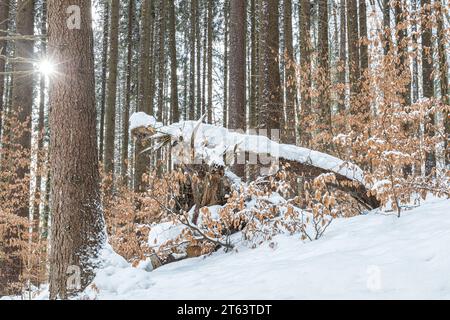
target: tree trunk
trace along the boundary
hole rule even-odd
[[[422,66],[423,88],[423,98],[434,98],[434,80],[433,69],[432,29],[429,22],[431,15],[431,4],[430,0],[422,0],[422,13],[423,17],[421,22],[422,26]],[[434,147],[430,146],[431,150],[425,154],[425,173],[427,176],[431,174],[434,167],[436,167],[436,157]],[[430,126],[435,126],[435,113],[430,113],[428,121],[430,125],[426,125],[424,133],[426,137],[434,137],[434,130]]]
[[[302,146],[307,147],[311,145],[311,129],[309,125],[309,118],[311,115],[311,96],[309,92],[311,85],[311,51],[312,45],[310,31],[310,26],[311,6],[309,0],[300,0],[300,7],[299,15],[300,19],[300,34],[299,38],[301,74],[301,88],[300,92],[301,96],[301,108],[299,120],[299,137]]]
[[[60,298],[65,299],[85,288],[94,278],[97,258],[105,240],[103,215],[100,200],[98,158],[97,153],[93,37],[91,21],[91,0],[52,0],[48,2],[49,44],[49,52],[58,67],[58,73],[65,76],[52,78],[49,97],[52,110],[50,116],[51,139],[50,145],[52,217],[51,232],[52,244],[50,258],[50,299]],[[72,5],[78,6],[81,20],[80,29],[70,30],[67,24],[68,15],[62,14]],[[80,279],[76,279],[79,270]]]
[[[230,65],[229,88],[230,92],[229,111],[229,129],[245,131],[246,127],[246,40],[246,0],[230,0]],[[242,162],[234,166],[234,170],[236,175],[243,177],[245,172],[245,166]]]
[[[103,162],[104,150],[104,130],[105,120],[106,98],[107,70],[108,66],[108,55],[109,33],[109,21],[110,1],[105,1],[104,7],[103,22],[103,28],[102,51],[102,67],[101,82],[100,105],[100,115],[99,138],[99,158],[100,162]]]
[[[152,0],[143,0],[141,9],[140,52],[140,68],[138,72],[138,103],[137,110],[141,112],[145,112],[149,114],[153,114],[152,105],[150,100],[153,98],[150,94],[151,89],[149,76],[150,66],[152,60],[150,47],[152,40],[152,11],[151,13]],[[136,192],[140,191],[144,191],[145,185],[143,180],[143,176],[149,163],[149,155],[140,153],[145,149],[145,144],[141,141],[137,141],[135,147],[135,159],[134,182],[134,189]]]
[[[383,0],[383,23],[386,41],[385,45],[384,46],[384,54],[387,55],[390,49],[391,43],[391,32],[390,28],[391,22],[391,15],[390,13],[391,9],[390,4],[390,0]]]
[[[105,175],[114,175],[114,162],[115,140],[115,125],[116,115],[117,81],[118,50],[119,22],[119,13],[120,5],[119,0],[111,0],[111,19],[109,37],[110,41],[109,45],[108,68],[107,94],[106,99],[105,124],[105,143],[104,166]]]
[[[214,18],[213,7],[213,0],[208,0],[208,47],[207,51],[208,71],[207,79],[208,83],[207,111],[207,115],[208,123],[212,124],[213,120],[213,107],[212,103],[213,95],[213,22]]]
[[[330,87],[331,81],[329,67],[329,62],[328,25],[328,0],[319,0],[319,4],[318,11],[319,9],[318,32],[318,62],[320,78],[318,82],[319,92],[318,101],[320,118],[319,119],[319,130],[326,135],[323,142],[325,152],[330,151],[330,146],[328,140],[331,139],[331,115],[329,85]]]
[[[190,55],[190,65],[189,88],[189,115],[188,120],[195,120],[195,72],[196,64],[195,66],[196,41],[195,43],[196,28],[197,0],[192,0],[190,7],[190,30],[189,34],[190,50],[189,57]]]
[[[367,11],[366,0],[359,0],[359,36],[362,41],[360,45],[360,57],[361,77],[368,68],[369,66],[368,45],[364,42],[366,42],[368,38],[367,23]]]
[[[444,26],[445,14],[444,7],[442,3],[438,7],[436,14],[437,20],[438,46],[439,59],[440,79],[440,83],[441,99],[443,104],[450,105],[449,85],[448,70],[448,66],[446,46],[446,40],[445,42],[446,32]],[[450,122],[449,115],[448,111],[444,113],[445,140],[445,163],[447,167],[450,163],[450,150],[449,146],[450,132]]]
[[[286,99],[286,120],[282,136],[282,142],[289,144],[296,144],[296,131],[295,129],[296,125],[295,121],[297,101],[297,86],[294,53],[292,27],[292,0],[284,0],[284,22],[285,44],[285,77]]]
[[[2,134],[2,120],[4,116],[5,105],[3,100],[5,79],[4,74],[2,74],[5,70],[5,60],[0,57],[0,138]],[[0,30],[4,31],[8,30],[9,11],[10,7],[9,0],[0,0]],[[7,43],[6,40],[0,40],[0,55],[6,55],[6,47]]]
[[[158,66],[158,92],[157,99],[158,103],[157,120],[163,122],[164,96],[165,69],[165,45],[166,23],[166,17],[165,13],[166,11],[165,4],[167,0],[159,0],[159,17],[158,24],[159,28],[158,53],[158,57],[159,61]]]
[[[171,66],[171,104],[171,116],[172,122],[178,122],[180,119],[178,96],[177,60],[176,35],[176,25],[175,4],[175,0],[168,1],[169,19],[169,46]]]
[[[359,64],[360,62],[359,47],[358,43],[359,39],[358,34],[358,23],[357,4],[357,0],[347,0],[347,20],[348,40],[348,44],[350,84],[350,93],[351,97],[360,93],[360,68]]]
[[[229,50],[228,46],[229,38],[229,0],[224,0],[224,91],[223,114],[223,126],[228,128],[228,85],[229,73],[228,68]]]
[[[346,0],[341,0],[340,5],[340,38],[339,59],[341,64],[341,68],[342,68],[339,72],[339,83],[346,85],[346,77],[347,55],[347,40],[346,5]],[[345,100],[346,94],[344,89],[339,98],[338,111],[341,116],[343,116],[345,112]]]
[[[128,153],[129,145],[129,122],[131,103],[131,92],[132,72],[133,50],[133,34],[134,18],[135,0],[129,0],[128,7],[127,41],[127,55],[125,100],[123,113],[122,126],[121,172],[121,181],[124,186],[128,185],[129,152]]]
[[[281,130],[280,125],[282,114],[282,102],[281,85],[279,65],[279,0],[262,0],[262,14],[263,18],[261,27],[262,47],[264,48],[262,65],[263,71],[262,73],[263,77],[262,81],[263,85],[262,91],[261,120],[260,128],[265,129],[269,131],[274,130]]]

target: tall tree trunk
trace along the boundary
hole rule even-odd
[[[229,72],[228,68],[229,52],[228,44],[229,40],[229,10],[230,0],[224,0],[224,91],[223,114],[223,125],[226,129],[228,126],[228,90]]]
[[[359,36],[361,41],[360,46],[360,57],[361,77],[368,68],[369,64],[368,47],[366,42],[368,38],[367,23],[367,11],[366,0],[359,0]]]
[[[196,68],[197,72],[196,74],[197,78],[196,83],[197,90],[196,97],[196,119],[198,119],[202,116],[201,109],[201,97],[202,93],[201,80],[201,29],[200,25],[201,17],[201,1],[197,0],[196,3],[195,28],[196,50]]]
[[[258,72],[257,74],[258,54],[258,39],[257,32],[258,28],[257,25],[256,0],[250,0],[250,16],[251,22],[250,39],[251,43],[250,62],[250,85],[249,108],[249,119],[248,128],[252,129],[256,129],[257,125],[257,94],[258,90],[257,86]]]
[[[347,35],[346,4],[346,0],[340,0],[340,29],[339,58],[341,66],[341,70],[339,72],[339,83],[345,86],[346,82],[347,50]],[[345,101],[346,93],[344,89],[339,98],[338,111],[341,116],[343,116],[345,112]]]
[[[171,66],[171,104],[171,122],[179,122],[180,118],[179,105],[178,98],[178,94],[177,61],[176,35],[176,25],[175,4],[175,0],[168,0],[169,20],[169,47]]]
[[[422,66],[423,88],[423,94],[424,98],[434,98],[434,85],[433,64],[432,60],[433,55],[432,40],[432,29],[429,23],[431,15],[431,0],[422,0],[422,22],[421,20],[422,28]],[[431,150],[425,154],[425,173],[427,176],[431,174],[432,169],[436,167],[436,154],[433,146],[430,146]],[[425,126],[425,137],[434,137],[434,130],[430,126],[435,126],[435,114],[431,113],[429,116],[429,125]]]
[[[229,111],[229,128],[242,131],[246,129],[246,43],[246,0],[230,0],[230,64],[229,87],[230,92]],[[241,163],[234,166],[234,171],[238,176],[243,177],[245,170],[245,165]]]
[[[158,23],[159,27],[158,54],[159,63],[158,68],[158,93],[157,97],[158,105],[157,117],[158,121],[163,122],[164,97],[164,93],[165,71],[165,61],[166,63],[165,54],[165,45],[166,23],[166,14],[165,16],[166,8],[166,0],[159,0],[159,18]]]
[[[104,166],[105,175],[114,175],[115,132],[117,89],[117,76],[118,54],[119,18],[119,13],[120,5],[119,0],[111,0],[111,19],[109,37],[110,41],[109,45],[108,68],[107,94],[106,99],[105,124],[105,143]]]
[[[292,0],[284,0],[284,17],[285,49],[285,77],[286,99],[286,120],[282,136],[282,143],[295,144],[296,142],[296,131],[295,129],[296,125],[295,120],[297,100],[297,88],[295,64],[292,28]]]
[[[409,57],[407,38],[407,25],[405,21],[406,19],[406,8],[404,3],[400,0],[396,3],[395,8],[396,31],[397,39],[397,53],[399,57],[400,63],[400,69],[402,72],[404,68],[407,74],[410,70]],[[408,83],[402,95],[403,103],[408,106],[411,105],[411,84],[409,80]]]
[[[196,25],[197,3],[198,0],[192,0],[190,7],[190,30],[189,34],[190,50],[189,57],[190,55],[190,62],[189,91],[189,115],[188,120],[195,120],[195,69],[196,67],[195,62],[196,44],[195,40],[196,36]]]
[[[445,10],[444,6],[441,2],[437,9],[436,15],[437,21],[438,45],[440,77],[440,83],[441,99],[443,104],[450,105],[449,83],[448,72],[448,66],[446,46],[446,31],[444,27],[445,14]],[[445,137],[444,141],[445,158],[445,163],[447,167],[450,163],[450,150],[449,146],[450,132],[450,122],[449,115],[448,111],[444,113],[444,127]]]
[[[324,145],[325,151],[329,151],[330,148],[328,140],[331,139],[331,113],[329,88],[331,81],[329,66],[329,62],[328,25],[328,0],[319,0],[319,4],[318,11],[319,9],[318,32],[318,60],[320,79],[318,86],[319,86],[319,94],[318,99],[320,119],[319,120],[320,128],[321,132],[326,134]]]
[[[358,41],[359,43],[358,27],[357,0],[347,0],[347,20],[348,40],[349,60],[350,88],[350,92],[351,96],[357,95],[360,91],[360,61],[359,48]]]
[[[3,72],[5,72],[5,59],[0,57],[0,138],[2,134],[2,120],[4,116],[4,110],[6,109],[4,106],[4,98],[3,100],[4,92],[4,88],[5,78]],[[8,30],[8,26],[9,14],[10,5],[9,0],[0,0],[0,31],[4,31]],[[0,55],[6,55],[6,47],[7,43],[6,40],[0,40]],[[1,35],[5,34],[0,32]]]
[[[391,45],[391,32],[390,28],[391,22],[391,13],[390,0],[383,0],[383,24],[385,35],[385,40],[386,42],[384,46],[384,54],[387,55],[390,49]]]
[[[36,170],[36,177],[33,207],[33,226],[35,234],[38,235],[39,223],[40,207],[42,174],[44,173],[43,162],[44,162],[43,153],[44,142],[45,112],[45,97],[46,75],[42,74],[40,75],[39,92],[39,106],[37,132],[38,132],[37,147]],[[42,1],[42,7],[41,34],[46,36],[47,32],[46,20],[47,12],[47,7],[46,0]],[[46,39],[41,39],[41,56],[46,57]]]
[[[213,95],[213,22],[214,18],[213,11],[213,0],[208,0],[208,47],[207,51],[208,71],[207,79],[208,83],[207,111],[207,115],[208,123],[212,124],[213,118],[213,107],[212,103]]]
[[[52,110],[50,116],[51,139],[50,145],[52,217],[51,232],[52,244],[50,258],[50,299],[60,298],[64,299],[86,287],[94,278],[97,258],[105,240],[103,214],[101,208],[99,186],[99,175],[96,134],[96,119],[94,73],[93,35],[91,21],[91,0],[52,0],[48,2],[49,44],[49,53],[58,66],[58,71],[64,77],[56,77],[51,81],[49,99]],[[78,6],[81,20],[79,25],[80,29],[68,30],[66,10],[72,5]],[[77,274],[80,274],[80,283],[77,283]],[[67,285],[74,284],[73,288]],[[75,9],[73,14],[78,14]]]
[[[100,115],[99,138],[99,159],[102,163],[104,154],[104,132],[105,120],[106,98],[107,70],[108,66],[108,55],[109,33],[109,21],[110,1],[104,1],[103,26],[102,52],[102,65],[101,82],[100,105]]]
[[[301,145],[305,147],[310,146],[311,140],[311,129],[309,125],[309,119],[311,115],[311,96],[309,92],[312,83],[311,76],[311,54],[312,44],[310,31],[311,29],[311,23],[310,19],[311,13],[311,6],[309,0],[301,0],[300,3],[299,17],[300,21],[300,35],[299,39],[301,74],[301,108],[299,120],[299,134]]]
[[[263,73],[262,71],[263,79],[261,114],[261,128],[269,130],[280,130],[280,125],[282,114],[282,102],[281,85],[279,63],[279,0],[262,0],[262,13],[263,19],[261,22],[261,36],[262,46],[264,50],[262,63]]]
[[[127,35],[127,55],[125,100],[123,113],[122,130],[121,169],[121,179],[124,186],[128,186],[128,178],[129,156],[129,122],[131,103],[131,91],[132,73],[133,51],[133,34],[134,20],[135,0],[129,0],[128,5],[128,12]]]
[[[140,44],[140,68],[138,72],[138,103],[137,110],[141,112],[145,112],[149,114],[153,114],[150,91],[151,92],[149,75],[152,58],[150,46],[152,41],[152,11],[151,13],[152,0],[143,0],[141,11]],[[144,191],[145,185],[144,186],[143,176],[149,163],[149,159],[148,154],[140,154],[145,148],[141,141],[137,141],[135,147],[134,189],[136,192],[140,191]]]

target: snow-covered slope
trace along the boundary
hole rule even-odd
[[[252,250],[241,245],[237,252],[229,253],[218,252],[209,257],[186,260],[159,268],[153,272],[132,268],[122,259],[109,251],[111,264],[101,271],[94,282],[100,291],[88,295],[102,299],[316,299],[404,299],[425,298],[450,299],[450,200],[434,199],[428,201],[420,207],[405,213],[401,219],[379,212],[373,212],[368,215],[335,221],[323,238],[315,242],[301,242],[298,237],[280,236],[274,240],[275,245],[267,244]]]

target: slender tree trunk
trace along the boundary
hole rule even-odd
[[[391,22],[391,12],[390,14],[391,9],[390,4],[390,0],[383,0],[383,23],[385,35],[386,42],[384,46],[384,54],[387,55],[390,49],[391,45],[391,32],[390,28]]]
[[[158,44],[159,48],[158,53],[159,62],[158,71],[158,106],[157,118],[161,123],[163,120],[164,98],[165,67],[165,61],[166,63],[165,54],[165,45],[166,23],[166,14],[165,16],[166,8],[166,0],[159,0],[159,18],[158,22],[159,28],[159,37]]]
[[[51,139],[50,156],[51,169],[52,229],[51,237],[52,243],[50,258],[50,299],[60,298],[65,299],[85,288],[94,278],[97,258],[105,240],[103,215],[100,202],[98,156],[97,155],[94,68],[93,35],[91,23],[91,0],[52,0],[48,2],[49,42],[49,52],[58,67],[58,71],[64,77],[57,77],[51,81],[49,99],[52,110],[50,116]],[[80,29],[69,29],[65,12],[73,4],[80,8]],[[78,271],[80,275],[80,284],[77,278]],[[68,287],[69,283],[74,287]]]
[[[319,120],[321,132],[326,134],[324,145],[325,151],[329,151],[330,148],[328,140],[331,139],[331,108],[329,104],[330,102],[330,93],[329,87],[331,83],[331,79],[329,67],[329,62],[328,25],[328,0],[319,0],[318,42],[318,61],[320,78],[318,83],[319,91],[318,101],[320,118]]]
[[[151,110],[150,82],[149,78],[150,66],[152,60],[150,46],[151,48],[152,36],[152,17],[151,12],[152,0],[143,0],[141,9],[140,52],[140,68],[138,72],[138,102],[137,111],[149,113],[154,110]],[[145,148],[141,141],[137,141],[135,147],[134,191],[139,192],[144,191],[145,186],[143,180],[143,176],[149,163],[149,158],[147,154],[140,154]]]
[[[395,9],[396,30],[397,40],[397,53],[399,57],[400,63],[400,69],[402,72],[404,68],[407,73],[410,69],[407,37],[407,25],[405,21],[406,16],[406,12],[405,7],[403,2],[399,0],[396,4]],[[406,85],[405,91],[402,95],[403,103],[409,106],[411,103],[411,85],[409,80],[407,87]]]
[[[347,35],[346,4],[346,0],[340,0],[340,37],[339,58],[341,66],[341,70],[339,72],[339,83],[346,85],[347,50]],[[340,95],[338,107],[338,111],[341,116],[343,116],[345,112],[345,101],[346,93],[344,89]]]
[[[35,234],[38,234],[39,227],[41,195],[41,186],[43,170],[43,149],[44,145],[45,109],[45,97],[46,75],[40,74],[39,93],[39,106],[37,132],[38,132],[37,147],[36,170],[36,177],[33,207],[33,225]],[[46,1],[43,1],[42,6],[41,34],[46,36],[47,32],[46,20],[47,12],[47,6]],[[46,57],[46,41],[44,38],[41,43],[41,56]]]
[[[213,0],[208,0],[208,51],[207,55],[208,55],[207,59],[208,63],[208,87],[207,110],[207,115],[208,123],[212,124],[213,118],[213,107],[212,103],[213,95],[213,22],[214,18],[213,11]]]
[[[422,0],[422,30],[422,66],[423,88],[423,94],[424,98],[434,98],[434,83],[433,66],[432,30],[429,24],[429,19],[431,16],[431,0]],[[425,154],[425,173],[428,177],[432,172],[432,169],[436,167],[436,154],[433,146],[430,146],[431,150]],[[425,137],[434,137],[434,130],[430,126],[435,126],[435,114],[431,113],[429,117],[429,125],[425,125]]]
[[[196,41],[195,43],[196,28],[197,0],[192,0],[190,7],[190,31],[189,35],[190,49],[190,62],[189,91],[189,115],[188,120],[195,120],[195,70],[196,66],[195,63]]]
[[[250,62],[250,86],[249,109],[249,120],[248,127],[251,129],[256,129],[257,125],[257,81],[258,77],[257,68],[258,61],[257,56],[258,56],[257,25],[256,0],[250,0],[250,16],[251,22],[250,39],[251,43]]]
[[[282,143],[295,144],[296,142],[296,131],[295,129],[296,125],[295,121],[297,101],[297,88],[295,64],[292,28],[292,0],[284,0],[284,22],[285,44],[285,77],[286,99],[286,120],[284,128],[284,132],[282,135]]]
[[[5,70],[5,59],[0,58],[0,138],[2,134],[2,120],[4,116],[4,110],[6,109],[4,106],[4,98],[3,100],[4,92],[4,87],[5,79],[4,74],[2,74]],[[1,31],[4,31],[8,30],[8,26],[9,14],[10,5],[9,0],[0,0],[0,31],[0,35],[5,35]],[[7,43],[6,40],[0,40],[0,55],[6,55],[6,47]]]
[[[178,94],[177,61],[176,35],[176,25],[175,4],[175,0],[168,0],[169,20],[169,46],[171,65],[171,104],[171,122],[179,122],[180,118],[179,105],[178,98]]]
[[[122,130],[121,169],[121,179],[124,186],[128,186],[128,181],[129,147],[129,122],[131,103],[131,92],[132,72],[133,50],[133,34],[134,20],[135,0],[129,0],[128,5],[128,13],[127,36],[127,55],[125,100],[123,113]]]
[[[119,15],[120,4],[118,0],[111,0],[111,19],[109,37],[110,41],[109,45],[108,68],[107,94],[106,99],[105,124],[105,143],[104,168],[105,174],[114,175],[114,162],[115,140],[116,105],[117,95],[117,73],[118,57]]]
[[[201,109],[201,96],[202,92],[201,81],[201,30],[200,26],[201,14],[201,0],[196,0],[196,9],[195,22],[196,56],[196,68],[197,72],[196,74],[197,78],[196,83],[197,90],[196,99],[196,119],[198,119],[202,116]]]
[[[243,131],[246,127],[246,67],[246,0],[230,0],[230,65],[229,88],[230,92],[229,111],[229,128]],[[241,163],[234,166],[234,171],[238,176],[243,177],[245,172],[245,165]]]
[[[299,15],[300,19],[300,35],[299,39],[301,74],[302,74],[301,81],[301,107],[299,123],[299,134],[301,145],[306,147],[310,146],[311,140],[311,129],[309,125],[309,119],[311,115],[311,96],[309,92],[311,85],[311,52],[312,44],[310,31],[311,25],[310,19],[311,13],[310,0],[300,0],[300,7]]]
[[[101,82],[100,105],[100,115],[99,138],[99,159],[102,163],[104,154],[104,130],[105,120],[106,98],[107,70],[108,66],[108,54],[109,32],[109,21],[110,1],[105,1],[103,19],[103,28],[102,51],[102,69]]]
[[[263,0],[261,9],[263,13],[262,28],[261,33],[264,51],[262,64],[263,72],[263,103],[261,107],[261,128],[269,130],[279,130],[282,114],[282,104],[281,85],[279,65],[279,0]]]
[[[358,23],[357,4],[357,0],[347,0],[347,19],[348,41],[349,58],[350,86],[350,92],[351,96],[359,94],[360,90],[360,68],[359,64],[360,62],[359,47],[358,43],[359,39],[358,32]]]
[[[436,13],[437,23],[438,43],[440,84],[441,98],[443,104],[450,105],[449,83],[448,72],[448,66],[446,44],[446,32],[444,26],[445,14],[444,7],[441,2]],[[444,138],[445,162],[447,167],[450,163],[450,150],[449,146],[450,132],[450,120],[448,111],[444,113],[444,124],[445,140]]]
[[[367,11],[366,0],[359,0],[359,36],[361,41],[360,46],[360,57],[361,77],[368,68],[369,64],[368,47],[366,42],[368,38],[367,23]]]
[[[224,57],[224,91],[223,114],[223,126],[227,128],[228,126],[228,88],[229,74],[228,67],[229,51],[228,47],[229,37],[229,0],[224,0]]]

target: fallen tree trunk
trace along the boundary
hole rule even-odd
[[[172,158],[175,164],[180,165],[197,173],[196,178],[188,180],[188,187],[192,193],[192,202],[185,205],[195,204],[197,208],[217,204],[223,204],[223,195],[233,181],[226,177],[224,168],[230,167],[235,161],[252,165],[258,168],[260,176],[267,176],[277,173],[281,166],[288,164],[288,171],[296,176],[311,180],[323,174],[332,173],[336,175],[336,182],[333,187],[349,194],[360,204],[369,209],[377,208],[380,204],[376,197],[370,194],[365,184],[363,171],[354,164],[320,152],[291,145],[280,144],[263,136],[251,135],[231,131],[225,128],[201,123],[203,118],[196,122],[192,121],[185,121],[166,126],[159,123],[151,116],[141,113],[135,113],[130,119],[130,130],[135,137],[148,142],[148,147],[144,152],[157,150],[166,145],[170,145]]]

